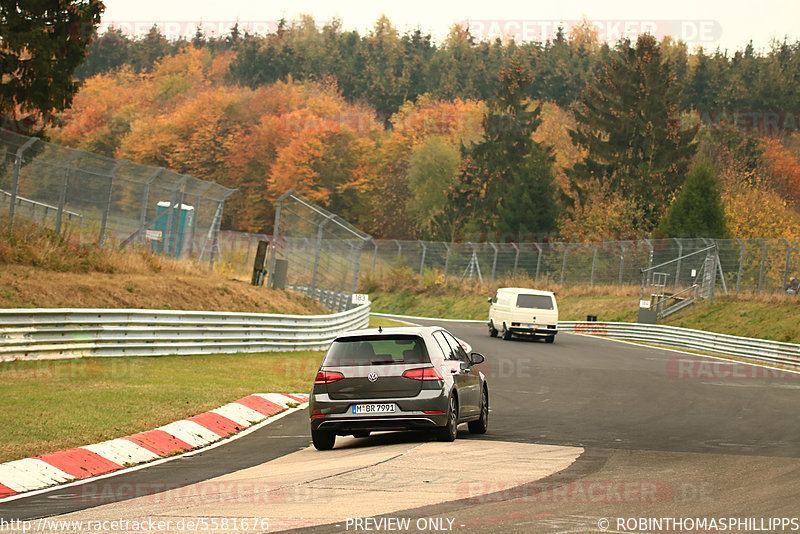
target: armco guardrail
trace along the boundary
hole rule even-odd
[[[572,333],[593,335],[677,348],[717,353],[723,355],[739,357],[755,361],[792,367],[800,369],[800,345],[796,344],[742,337],[670,326],[636,323],[559,321],[558,325],[559,331]],[[441,319],[394,314],[374,313],[372,315],[403,320],[422,320],[487,324],[486,320],[469,320]]]
[[[339,333],[368,326],[370,310],[369,303],[347,311],[329,315],[314,316],[213,312],[171,311],[124,309],[0,309],[0,360],[73,358],[93,356],[131,356],[182,355],[268,351],[325,350]]]
[[[559,331],[602,336],[613,338],[706,352],[710,352],[778,365],[800,368],[800,345],[796,344],[742,337],[670,326],[634,323],[574,322],[559,321]]]

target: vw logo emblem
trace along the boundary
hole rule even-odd
[[[374,382],[378,379],[378,375],[374,372],[370,372],[367,377],[370,382]]]

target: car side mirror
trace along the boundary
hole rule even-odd
[[[470,360],[473,365],[476,365],[484,362],[485,358],[482,354],[474,352],[470,354]]]
[[[489,297],[488,300],[489,303],[492,303],[492,299],[493,301],[492,297]]]

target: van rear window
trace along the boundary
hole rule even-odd
[[[336,340],[329,349],[324,361],[324,366],[365,366],[385,364],[406,364],[431,363],[423,339],[418,336],[410,335],[392,335],[390,336],[359,336],[347,337]]]
[[[547,295],[518,294],[516,306],[522,308],[544,309],[551,310],[553,309],[553,301],[551,297]]]

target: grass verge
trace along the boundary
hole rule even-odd
[[[0,363],[0,382],[4,385],[0,401],[0,462],[97,442],[147,430],[212,409],[252,393],[308,391],[323,356],[322,352],[274,353],[151,357],[97,358],[39,361],[20,361]]]

